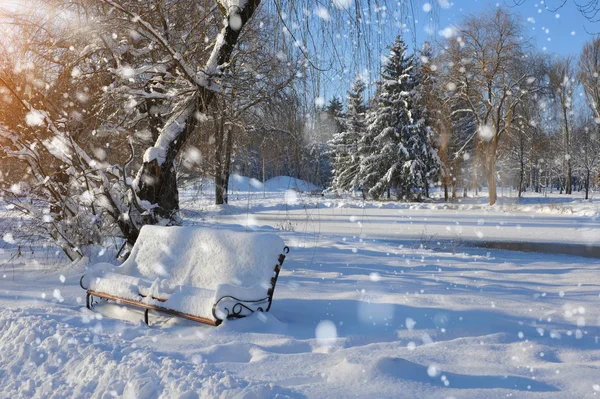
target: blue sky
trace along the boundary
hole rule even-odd
[[[522,16],[528,34],[536,40],[537,47],[543,52],[573,55],[577,56],[586,41],[591,40],[593,36],[586,32],[600,32],[600,23],[589,22],[578,10],[574,0],[570,0],[560,9],[553,12],[547,9],[554,9],[561,4],[563,0],[525,0],[524,4],[510,8],[516,3],[512,0],[453,0],[450,8],[442,8],[439,12],[439,25],[443,27],[449,25],[458,23],[464,16],[499,6],[503,6]],[[428,35],[425,31],[426,24],[420,21],[421,29],[417,29],[418,41],[425,40]],[[420,15],[425,23],[428,18],[428,14],[421,10]]]
[[[371,62],[368,69],[365,59],[355,59],[353,51],[356,47],[349,41],[351,37],[345,36],[334,44],[339,53],[343,53],[348,71],[342,73],[338,70],[329,71],[322,75],[320,94],[327,99],[334,95],[344,97],[357,72],[372,82],[378,78],[378,65],[381,58],[389,53],[387,47],[391,44],[400,30],[408,46],[412,47],[414,32],[418,48],[425,41],[440,42],[444,40],[440,32],[446,28],[459,25],[465,17],[498,7],[502,7],[520,16],[527,36],[533,39],[536,47],[540,52],[546,54],[571,55],[577,60],[584,43],[593,39],[592,32],[600,32],[600,22],[594,23],[587,20],[577,8],[575,1],[583,2],[588,0],[567,0],[564,6],[554,11],[564,1],[555,0],[413,0],[416,7],[414,17],[417,22],[413,28],[411,11],[406,8],[407,0],[389,0],[386,15],[382,23],[376,26],[367,26],[366,30],[379,28],[383,31],[369,43]],[[327,60],[330,53],[325,50],[323,59]],[[515,1],[524,3],[516,6]]]

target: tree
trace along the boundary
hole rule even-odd
[[[399,185],[402,174],[402,166],[408,154],[402,142],[403,130],[410,122],[408,103],[409,92],[413,89],[412,77],[414,64],[412,57],[408,55],[406,45],[400,35],[390,48],[390,54],[382,68],[381,77],[378,83],[377,94],[374,108],[367,118],[367,132],[361,141],[361,147],[367,150],[361,161],[361,181],[369,186],[369,192],[374,198],[378,198],[386,191],[389,199],[392,186]]]
[[[439,168],[440,182],[444,189],[444,197],[445,201],[449,201],[449,188],[451,184],[452,172],[451,160],[454,156],[451,152],[453,148],[452,121],[451,111],[448,107],[448,102],[445,101],[444,95],[447,90],[443,85],[443,80],[439,73],[439,68],[437,64],[440,60],[430,43],[426,42],[421,50],[420,57],[420,69],[421,77],[420,81],[421,101],[420,106],[427,111],[428,124],[432,127],[434,134],[432,143],[435,148],[439,158]]]
[[[572,141],[570,129],[570,121],[569,117],[572,111],[573,95],[575,88],[575,72],[572,65],[574,60],[570,57],[564,57],[554,60],[549,69],[549,83],[554,95],[557,100],[557,105],[561,116],[562,122],[563,143],[565,186],[565,194],[572,194],[572,168],[571,151]]]
[[[361,76],[359,74],[347,96],[348,101],[347,112],[343,120],[342,132],[336,133],[329,142],[332,159],[333,169],[333,178],[331,186],[332,190],[337,190],[353,192],[357,184],[357,177],[360,165],[360,158],[358,152],[358,143],[365,131],[365,117],[366,109],[363,96],[366,86]]]
[[[63,27],[59,18],[41,19],[39,12],[12,18],[23,33],[22,61],[37,64],[37,76],[26,71],[16,76],[9,75],[10,66],[4,68],[0,83],[11,96],[13,109],[18,118],[15,123],[2,130],[4,154],[23,161],[31,171],[37,192],[52,209],[61,209],[60,214],[45,216],[42,209],[23,210],[42,221],[42,226],[53,226],[51,234],[70,257],[82,256],[81,246],[101,239],[116,227],[129,244],[133,244],[143,224],[178,223],[178,204],[176,160],[187,139],[194,133],[200,121],[206,120],[209,105],[219,93],[241,32],[254,13],[259,1],[245,2],[242,7],[218,1],[216,9],[189,8],[187,2],[175,0],[166,4],[159,1],[146,2],[102,0],[86,2],[56,2],[59,12],[63,8],[82,21],[94,20],[93,24],[81,24],[82,32]],[[104,135],[108,132],[121,132],[118,164],[105,163],[106,148],[85,148],[95,134]],[[142,145],[143,163],[134,179],[129,173],[135,159],[136,140],[139,136],[151,144]],[[213,38],[213,46],[208,52],[203,37]],[[197,13],[204,14],[202,18],[184,18]],[[95,225],[104,232],[92,235]],[[219,14],[229,23],[221,25]],[[76,235],[73,229],[75,225],[81,226]]]
[[[526,96],[537,90],[536,80],[538,67],[535,59],[528,51],[528,45],[523,35],[522,27],[515,17],[502,8],[466,18],[458,31],[449,41],[445,53],[445,79],[454,89],[451,101],[465,108],[456,107],[456,113],[469,113],[476,119],[477,131],[468,141],[477,140],[477,146],[481,152],[483,169],[487,181],[490,205],[495,204],[497,197],[497,152],[502,138],[510,135],[511,124],[514,120],[516,107],[523,101]]]
[[[574,158],[575,164],[583,173],[585,192],[585,200],[589,199],[589,194],[591,177],[595,173],[600,161],[600,139],[598,125],[590,118],[585,118],[576,125],[574,131],[574,153],[578,155]]]
[[[446,125],[445,118],[436,123],[436,118],[442,118],[440,114],[439,98],[432,99],[433,86],[438,78],[434,73],[437,67],[430,64],[429,60],[432,56],[432,52],[428,48],[427,42],[419,59],[415,58],[416,69],[415,67],[414,87],[411,93],[411,101],[412,105],[411,117],[416,122],[406,139],[410,155],[410,166],[405,165],[405,169],[410,169],[409,180],[413,182],[410,186],[424,189],[425,196],[429,198],[429,184],[431,179],[436,178],[441,169],[441,162],[435,140],[437,136],[434,126],[445,129]]]
[[[416,193],[418,199],[427,191],[429,178],[436,172],[439,160],[432,146],[432,130],[427,124],[427,115],[425,110],[418,108],[424,106],[421,94],[419,67],[413,56],[407,55],[407,47],[400,35],[390,48],[390,54],[382,69],[381,77],[379,81],[375,107],[367,119],[367,131],[360,143],[364,153],[361,163],[360,179],[370,187],[369,192],[374,198],[379,198],[385,191],[389,199],[391,190],[395,188],[399,197],[410,198]]]

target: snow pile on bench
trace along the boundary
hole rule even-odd
[[[255,300],[265,298],[270,287],[275,265],[284,247],[284,242],[275,234],[237,232],[200,227],[176,227],[144,226],[128,259],[120,266],[104,263],[93,265],[84,278],[83,284],[90,290],[144,303],[200,317],[212,318],[212,307],[218,299],[228,295],[244,300]]]

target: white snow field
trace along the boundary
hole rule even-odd
[[[78,284],[85,265],[64,265],[51,248],[23,248],[21,257],[11,260],[12,244],[4,242],[0,272],[0,398],[214,398],[591,398],[600,396],[600,265],[598,258],[477,248],[476,244],[485,240],[598,246],[597,202],[579,200],[559,202],[565,196],[529,197],[521,204],[509,200],[491,208],[480,198],[449,206],[437,202],[421,204],[365,203],[355,200],[314,197],[279,187],[263,191],[259,184],[255,190],[237,191],[230,196],[230,205],[216,207],[194,197],[194,189],[182,193],[185,222],[227,231],[255,230],[278,234],[291,249],[280,276],[270,312],[212,327],[151,313],[152,327],[144,325],[142,311],[101,301],[91,312],[85,308],[85,293]],[[96,257],[107,261],[108,253]]]

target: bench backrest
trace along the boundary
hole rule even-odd
[[[120,268],[118,272],[151,280],[164,279],[178,285],[187,285],[215,290],[219,284],[228,284],[244,287],[250,287],[257,284],[263,284],[267,290],[279,256],[285,247],[283,242],[276,234],[249,232],[235,232],[230,230],[191,226],[183,227],[144,226],[141,230],[139,237],[129,257]]]

